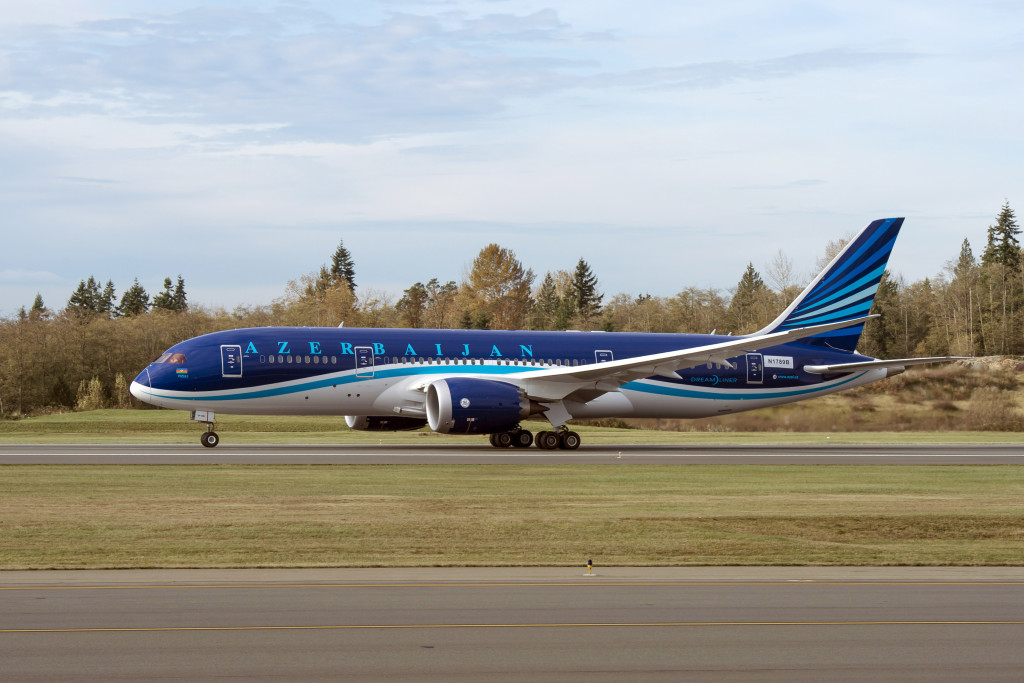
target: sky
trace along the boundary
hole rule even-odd
[[[123,292],[135,277],[154,295],[167,277],[183,276],[190,301],[212,308],[265,305],[284,294],[287,283],[326,264],[341,240],[354,259],[359,294],[393,296],[420,280],[461,281],[474,257],[490,242],[511,249],[537,276],[587,260],[605,292],[669,296],[689,286],[729,289],[738,282],[748,262],[763,272],[781,250],[807,279],[829,240],[846,237],[878,217],[907,216],[889,267],[911,281],[940,273],[967,237],[979,255],[989,226],[1006,200],[1019,212],[1024,199],[1024,4],[1013,1],[691,1],[367,0],[358,3],[35,0],[6,3],[0,21],[0,313],[9,317],[40,293],[49,309],[61,309],[79,282],[91,275]]]

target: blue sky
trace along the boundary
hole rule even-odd
[[[480,248],[493,241],[511,249],[539,275],[587,259],[607,293],[671,295],[686,286],[734,287],[749,260],[762,271],[781,248],[806,277],[829,240],[849,234],[877,217],[908,217],[890,265],[910,280],[936,274],[968,237],[979,254],[989,225],[1006,199],[1020,213],[1024,151],[1020,122],[1024,117],[1024,6],[1016,2],[616,2],[446,1],[284,2],[109,2],[38,0],[6,6],[0,17],[0,314],[10,315],[40,292],[50,308],[61,308],[81,278],[113,279],[119,296],[135,276],[154,294],[166,276],[184,276],[191,301],[226,308],[267,303],[283,294],[286,283],[325,264],[342,238],[355,259],[358,287],[399,296],[408,285],[434,277],[459,281]]]

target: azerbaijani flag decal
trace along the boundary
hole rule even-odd
[[[182,378],[187,378],[188,376],[188,372],[187,368],[178,368],[177,370],[176,368],[176,373],[177,377]]]

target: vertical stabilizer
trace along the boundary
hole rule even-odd
[[[889,218],[874,221],[855,236],[778,318],[756,335],[784,331],[794,328],[852,320],[868,314],[904,218]],[[863,329],[862,324],[808,337],[805,342],[853,353]]]

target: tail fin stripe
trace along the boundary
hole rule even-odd
[[[870,262],[866,259],[863,263],[851,264],[844,274],[830,274],[829,282],[814,293],[813,302],[809,299],[805,301],[805,305],[813,305],[822,299],[831,295],[837,287],[841,287],[871,267],[882,263],[882,268],[878,271],[878,277],[880,277],[896,239],[895,234],[880,250],[869,255]]]
[[[837,322],[847,318],[851,319],[867,315],[871,307],[872,299],[866,299],[856,305],[824,315],[813,318],[801,320],[795,324],[791,321],[787,322],[782,328],[792,328],[822,323]]]
[[[863,277],[854,284],[850,285],[826,300],[810,305],[801,306],[799,315],[794,315],[790,320],[798,320],[809,315],[820,314],[847,305],[853,301],[874,295],[877,289],[880,278],[885,269],[884,264]],[[834,298],[846,295],[843,299],[836,300]]]

